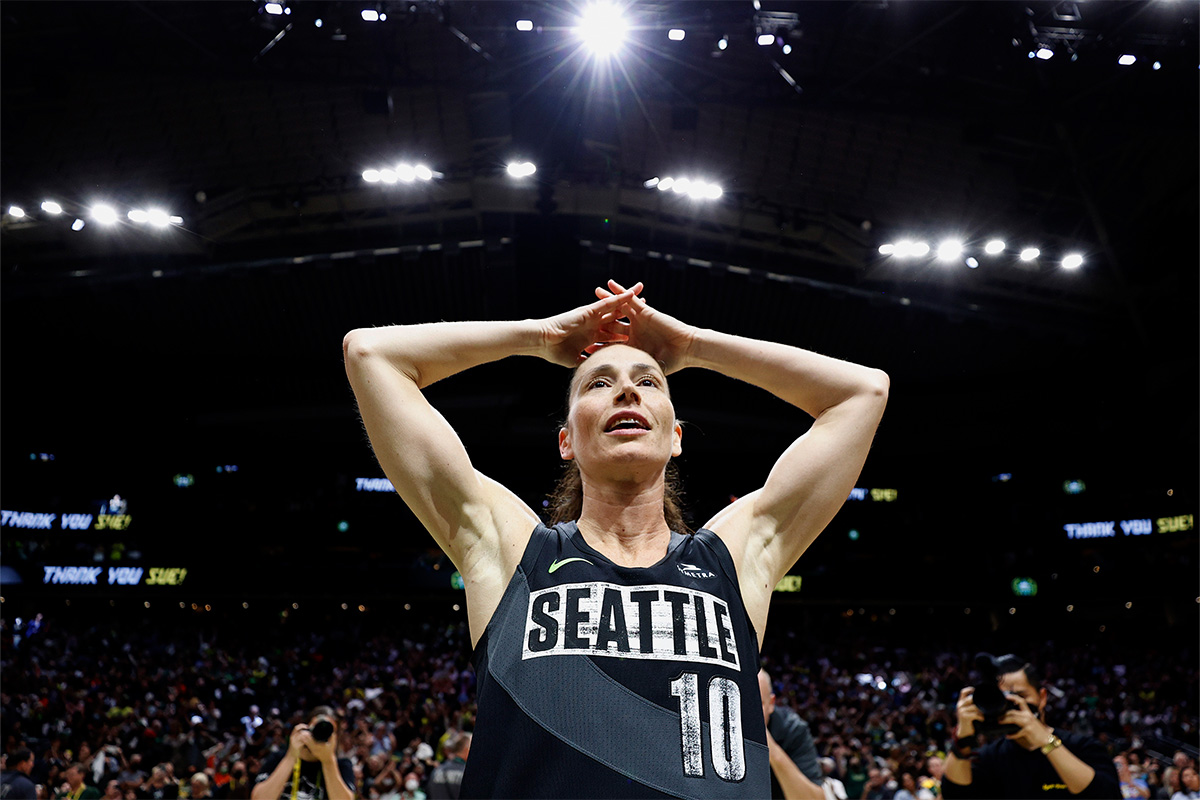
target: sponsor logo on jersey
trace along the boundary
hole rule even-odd
[[[716,578],[715,573],[696,566],[685,563],[681,563],[676,566],[681,574],[687,577],[701,579]]]
[[[583,562],[590,565],[593,563],[586,559],[579,557],[573,557],[558,561],[556,558],[548,568],[548,573],[552,574],[563,566],[572,562]]]
[[[741,669],[729,605],[724,600],[709,593],[669,584],[623,586],[601,581],[558,585],[531,593],[528,611],[522,658],[527,659],[545,656],[579,654],[651,660],[669,660],[707,663]]]

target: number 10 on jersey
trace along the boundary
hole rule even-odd
[[[714,676],[708,681],[707,702],[710,748],[714,771],[722,779],[728,781],[741,781],[745,775],[744,742],[741,729],[741,702],[739,685],[727,677]],[[702,731],[698,674],[685,671],[670,682],[671,695],[678,697],[680,702],[681,745],[684,774],[701,778],[704,774]]]

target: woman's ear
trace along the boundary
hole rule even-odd
[[[560,457],[564,460],[572,460],[574,456],[567,427],[565,425],[559,429],[558,438],[558,442]]]
[[[674,425],[672,455],[677,456],[681,455],[682,451],[682,439],[683,431],[681,422],[677,421]]]

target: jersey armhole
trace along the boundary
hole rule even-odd
[[[716,533],[708,529],[702,528],[693,534],[695,540],[710,550],[714,555],[718,563],[737,593],[741,608],[750,632],[754,638],[756,651],[761,648],[762,643],[757,631],[746,609],[745,601],[741,593],[741,588],[736,568],[731,555],[726,545]]]

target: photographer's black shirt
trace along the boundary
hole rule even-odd
[[[1099,741],[1088,737],[1056,731],[1062,740],[1064,747],[1095,770],[1095,778],[1080,794],[1072,794],[1047,757],[1037,749],[1030,751],[1010,740],[1004,738],[991,742],[979,749],[977,758],[972,761],[972,784],[965,786],[957,784],[945,776],[942,781],[942,796],[948,800],[956,798],[972,798],[1038,800],[1045,798],[1122,798],[1119,781],[1111,756]]]
[[[321,762],[299,759],[300,766],[298,786],[293,787],[293,773],[289,773],[288,777],[280,796],[281,800],[327,800],[329,796],[328,788],[325,781]],[[255,783],[260,783],[267,780],[286,754],[285,751],[279,751],[267,758],[262,764]],[[338,757],[337,762],[340,774],[352,793],[356,793],[355,779],[351,760]]]

